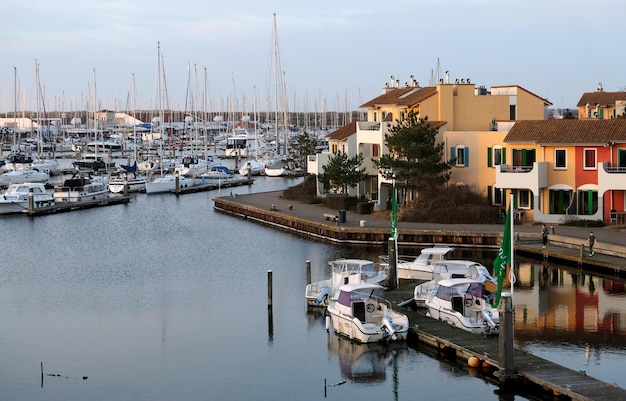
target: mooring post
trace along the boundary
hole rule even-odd
[[[389,238],[388,258],[389,272],[389,279],[388,290],[394,290],[398,288],[397,267],[396,242],[394,237]]]
[[[32,187],[29,188],[28,199],[28,210],[30,214],[32,214],[34,210],[34,188]]]
[[[306,280],[307,285],[310,284],[311,284],[311,262],[310,260],[306,260]]]
[[[267,283],[268,289],[268,337],[269,341],[273,341],[273,318],[272,295],[272,271],[268,269],[268,285]]]
[[[175,191],[178,195],[180,188],[180,176],[178,173],[175,178]]]
[[[499,314],[499,362],[502,369],[494,373],[498,377],[501,382],[506,382],[511,380],[517,378],[514,357],[514,336],[513,305],[512,298],[510,293],[502,293],[500,303],[498,308]]]
[[[271,308],[272,306],[272,271],[270,270],[268,270],[267,274],[268,284],[267,282],[268,294],[268,308]]]

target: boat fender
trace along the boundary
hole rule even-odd
[[[489,326],[492,328],[497,328],[498,324],[494,322],[492,314],[490,310],[486,309],[485,308],[482,312],[482,314],[484,318],[484,322]]]

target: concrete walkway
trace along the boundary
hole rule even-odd
[[[230,201],[252,206],[261,209],[270,210],[274,209],[278,212],[312,221],[325,222],[323,214],[331,214],[338,215],[339,211],[317,204],[309,204],[297,202],[281,198],[282,191],[260,193],[240,195],[233,197],[228,196]],[[590,231],[593,231],[597,240],[595,248],[597,253],[601,253],[603,250],[621,255],[626,255],[626,226],[611,226],[587,228],[559,225],[554,225],[554,237],[572,244],[584,244]],[[464,232],[486,232],[503,233],[504,224],[446,224],[402,222],[398,222],[398,229],[431,230],[459,231]],[[390,228],[390,220],[370,214],[358,214],[353,211],[346,211],[346,222],[339,225],[346,227],[361,227],[362,220],[365,227],[382,228],[380,229]],[[540,238],[542,225],[536,224],[523,224],[514,226],[515,233]]]

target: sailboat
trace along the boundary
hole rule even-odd
[[[185,176],[176,174],[164,174],[163,165],[163,161],[161,161],[160,168],[160,174],[161,175],[146,183],[145,190],[147,194],[152,194],[172,192],[178,188],[185,188],[195,185],[194,180]],[[159,111],[160,115],[159,128],[161,136],[160,147],[161,157],[163,154],[162,140],[165,136],[164,129],[164,111],[162,103],[161,82],[162,77],[163,62],[160,50],[160,41],[158,44],[158,97]]]

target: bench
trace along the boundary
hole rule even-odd
[[[324,213],[323,216],[325,219],[326,220],[338,221],[338,216],[334,214]]]

